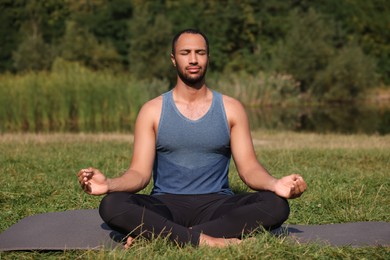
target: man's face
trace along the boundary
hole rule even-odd
[[[204,39],[201,34],[197,34],[183,33],[178,39],[175,46],[175,53],[171,57],[173,63],[176,68],[178,75],[183,82],[188,85],[196,85],[202,83],[207,70],[208,60],[208,56],[207,47],[206,43]]]

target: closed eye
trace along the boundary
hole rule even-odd
[[[206,51],[204,50],[199,50],[198,49],[197,54],[202,55],[206,55]]]

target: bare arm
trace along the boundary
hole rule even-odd
[[[130,166],[126,172],[119,177],[113,178],[106,178],[99,170],[94,168],[82,169],[78,174],[80,183],[85,191],[90,194],[97,195],[118,191],[126,191],[135,193],[146,187],[150,181],[155,154],[155,142],[156,138],[155,133],[155,126],[161,110],[159,99],[157,98],[145,104],[140,111],[135,124],[134,141],[134,146],[133,155]]]
[[[306,184],[300,175],[294,174],[278,179],[270,175],[266,169],[261,165],[256,156],[252,141],[248,119],[245,110],[241,104],[234,99],[224,96],[224,103],[231,131],[231,147],[233,158],[237,168],[240,177],[244,183],[254,190],[268,190],[274,192],[280,196],[287,198],[293,198],[298,197],[303,193],[306,188]]]

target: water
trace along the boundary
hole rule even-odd
[[[330,133],[335,133],[352,134],[356,133],[367,134],[377,134],[384,135],[390,133],[390,104],[376,106],[342,105],[318,107],[290,107],[286,108],[278,107],[251,109],[247,109],[248,114],[251,122],[251,126],[252,130],[263,129],[268,129],[287,130],[299,132]]]
[[[390,134],[390,101],[387,105],[373,106],[343,105],[334,106],[312,107],[270,107],[251,109],[247,109],[252,130],[264,129],[277,130],[286,130],[298,132],[329,133],[333,133],[352,134],[357,133],[370,135],[375,134],[383,135]],[[0,133],[9,132],[95,132],[132,132],[134,121],[127,119],[119,118],[115,116],[102,117],[102,115],[94,115],[91,119],[96,119],[96,121],[86,120],[62,120],[66,122],[55,124],[47,123],[45,124],[40,121],[32,122],[24,122],[17,124],[17,120],[11,120],[9,121],[5,118],[0,119]]]

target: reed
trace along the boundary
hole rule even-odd
[[[29,72],[22,75],[5,74],[0,76],[0,128],[0,132],[46,132],[83,131],[88,132],[131,131],[137,114],[142,104],[147,100],[163,86],[169,86],[163,81],[139,81],[126,74],[117,74],[107,71],[92,71],[85,68],[76,63],[71,63],[57,60],[50,72]]]
[[[225,75],[218,77],[213,77],[211,81],[211,86],[214,87],[221,92],[234,97],[238,99],[247,106],[252,107],[260,106],[283,105],[283,106],[290,105],[295,105],[301,102],[301,96],[299,90],[299,83],[290,76],[288,75],[264,72],[260,72],[255,75],[253,75],[241,72],[241,73]]]
[[[50,72],[30,72],[15,75],[9,74],[0,75],[0,132],[124,132],[132,131],[136,115],[143,103],[169,89],[169,83],[164,80],[137,80],[129,74],[106,71],[92,71],[76,63],[72,63],[57,59]],[[297,83],[290,77],[283,75],[276,75],[263,73],[256,75],[237,74],[224,77],[211,76],[208,82],[210,87],[238,99],[247,106],[281,105],[296,104],[300,99]]]

